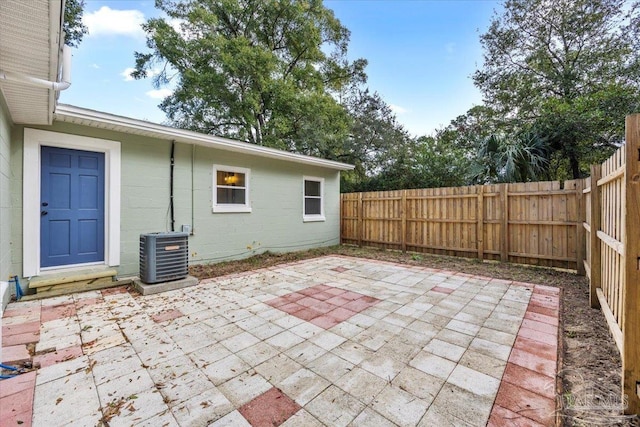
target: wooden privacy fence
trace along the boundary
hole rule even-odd
[[[342,243],[457,256],[476,257],[480,259],[499,260],[518,263],[583,270],[584,231],[583,180],[565,181],[563,189],[559,181],[392,191],[341,194],[341,239]]]
[[[628,406],[627,413],[640,413],[640,199],[640,113],[626,117],[626,144],[601,165],[592,166],[590,177],[585,180],[586,218],[584,226],[587,236],[585,270],[590,280],[590,297],[592,307],[601,307],[615,341],[621,353],[623,369],[622,376],[623,399],[627,398]]]

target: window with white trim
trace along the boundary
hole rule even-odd
[[[308,177],[303,177],[303,221],[325,221],[324,210],[324,178]]]
[[[226,212],[251,212],[249,184],[250,182],[250,169],[220,165],[213,165],[213,172],[214,181],[213,190],[213,213]]]

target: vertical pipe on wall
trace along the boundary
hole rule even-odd
[[[194,195],[195,197],[194,190],[194,175],[195,153],[195,149],[196,145],[194,144],[192,145],[191,162],[191,234],[193,235],[195,231],[195,225],[194,220],[195,216],[194,211]]]
[[[174,169],[175,161],[174,157],[175,149],[175,140],[172,140],[171,144],[170,165],[170,216],[171,232],[175,231],[175,226],[174,205]]]

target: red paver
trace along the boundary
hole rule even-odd
[[[380,301],[377,298],[365,295],[361,297],[361,300],[367,303],[371,306],[376,304]]]
[[[305,297],[305,295],[297,292],[293,292],[282,297],[281,298],[288,302],[296,302],[301,299]]]
[[[280,425],[301,409],[298,404],[276,388],[271,389],[242,406],[238,410],[243,417],[254,427],[272,427]]]
[[[371,306],[369,303],[360,298],[357,299],[352,301],[344,305],[345,306],[342,307],[355,312],[360,312]]]
[[[304,295],[306,297],[310,297],[314,295],[314,294],[318,292],[314,287],[309,287],[311,288],[306,288],[298,291],[297,293],[300,294]]]
[[[323,312],[315,309],[311,307],[304,307],[303,309],[296,312],[292,314],[299,318],[303,319],[304,320],[309,321],[326,313]]]
[[[557,317],[558,315],[558,309],[553,309],[545,307],[535,304],[530,304],[528,308],[528,312],[529,311],[539,314],[551,317]]]
[[[525,319],[533,320],[552,325],[557,327],[559,323],[558,321],[558,317],[556,316],[550,316],[528,311],[525,314]]]
[[[555,399],[556,392],[555,391],[555,378],[550,377],[512,363],[507,363],[502,380],[514,385],[522,387],[534,392],[544,397]]]
[[[544,425],[527,418],[525,418],[520,415],[498,405],[494,405],[491,416],[487,424],[487,427],[544,427]]]
[[[8,325],[2,326],[2,336],[4,337],[8,336],[29,333],[39,333],[40,327],[40,321],[32,321],[34,322],[21,323],[12,325]]]
[[[337,306],[342,306],[350,302],[351,300],[341,297],[343,296],[338,295],[326,300],[327,303],[333,304]]]
[[[438,286],[436,286],[430,290],[438,293],[451,294],[453,291],[453,289],[446,288]]]
[[[490,417],[487,425],[492,427],[507,426],[555,426],[556,384],[559,313],[559,290],[536,285],[533,289],[533,293],[508,361]]]
[[[542,285],[536,285],[535,288],[535,293],[545,294],[550,295],[558,295],[560,294],[560,290],[559,288]]]
[[[28,390],[34,387],[36,378],[36,371],[31,371],[26,373],[15,376],[14,378],[2,380],[0,390],[0,399],[4,398],[13,394],[24,391],[24,390]]]
[[[555,424],[555,400],[544,397],[523,388],[505,382],[501,384],[495,402],[496,404],[522,416],[547,426],[551,426]]]
[[[27,411],[21,413],[9,416],[5,419],[6,418],[0,418],[0,425],[5,426],[9,426],[32,427],[32,411]]]
[[[334,297],[334,295],[323,291],[323,292],[316,293],[313,297],[319,300],[324,301],[330,299]]]
[[[345,321],[346,320],[357,314],[356,312],[349,310],[343,307],[339,307],[334,310],[331,311],[326,315],[334,319],[339,322]]]
[[[311,306],[311,307],[324,313],[327,313],[339,307],[335,305],[327,302],[328,301],[323,301],[315,300],[318,301],[318,302]]]
[[[52,365],[79,357],[83,355],[82,346],[75,346],[56,351],[34,356],[33,360],[34,366],[39,366],[39,368],[43,368]]]
[[[378,303],[380,301],[373,297],[324,285],[319,285],[308,288],[267,301],[266,304],[323,328],[328,329],[346,320],[356,314]],[[295,302],[287,302],[295,299]]]
[[[13,382],[25,382],[18,387],[19,391],[0,398],[0,425],[5,426],[18,425],[18,421],[22,421],[27,425],[31,424],[32,411],[35,386],[35,372],[32,372],[32,375],[22,374],[14,378],[2,380],[3,389],[6,384]]]
[[[331,288],[323,291],[332,295],[337,296],[347,292],[348,291],[338,288]]]
[[[527,328],[521,326],[521,329],[518,335],[520,336],[536,342],[541,343],[557,348],[557,332],[551,333],[547,333]]]
[[[341,266],[337,266],[339,267],[336,267],[329,270],[335,271],[339,273],[341,273],[349,270],[350,269]]]
[[[2,363],[10,365],[15,364],[20,364],[24,362],[28,361],[32,358],[27,350],[26,345],[16,345],[14,346],[2,347]]]
[[[307,307],[311,307],[321,302],[321,301],[310,296],[307,296],[297,301],[296,303],[303,306]]]
[[[547,323],[542,322],[524,318],[520,328],[525,328],[553,335],[553,334],[557,334],[557,326],[551,325]]]
[[[2,317],[8,317],[25,316],[37,313],[39,315],[41,308],[38,304],[38,306],[24,307],[19,307],[7,308],[3,313]]]
[[[76,309],[74,303],[65,304],[53,306],[46,306],[42,307],[41,316],[41,322],[45,322],[70,317],[76,315]]]
[[[6,336],[2,335],[2,347],[9,346],[13,346],[23,344],[34,343],[39,341],[39,331],[37,332],[31,332]]]
[[[309,322],[317,326],[325,329],[329,329],[338,324],[342,322],[343,321],[338,321],[336,318],[332,317],[328,314],[321,316],[313,319]]]
[[[554,309],[558,307],[558,296],[551,296],[542,294],[538,294],[534,293],[531,298],[530,303],[543,307]]]
[[[287,303],[289,304],[282,305],[278,307],[277,308],[289,314],[292,314],[296,312],[301,310],[306,307],[297,303]]]
[[[550,360],[542,358],[539,356],[513,347],[510,357],[508,361],[531,370],[551,377],[555,376],[557,366],[556,360]]]
[[[165,321],[177,319],[175,318],[183,317],[184,315],[183,313],[176,309],[170,309],[157,314],[152,316],[152,320],[158,323]]]
[[[518,334],[517,338],[514,344],[514,348],[522,350],[535,355],[541,358],[550,360],[555,361],[557,358],[557,345],[540,342],[526,337],[520,334]]]
[[[343,294],[340,295],[341,297],[349,300],[352,301],[359,299],[365,295],[350,291],[348,291]]]

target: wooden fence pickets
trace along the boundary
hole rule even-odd
[[[585,180],[585,194],[589,195],[586,207],[586,220],[584,227],[588,236],[586,248],[585,269],[589,274],[591,307],[601,307],[622,358],[622,401],[628,403],[625,413],[634,414],[640,412],[640,216],[640,113],[626,117],[626,144],[601,165],[591,166],[591,177]]]
[[[526,183],[392,191],[342,194],[341,199],[343,216],[341,234],[343,243],[402,250],[507,261],[528,264],[577,269],[578,257],[577,243],[583,231],[577,232],[583,221],[578,201],[582,199],[582,181],[566,181],[562,190],[559,182]]]

